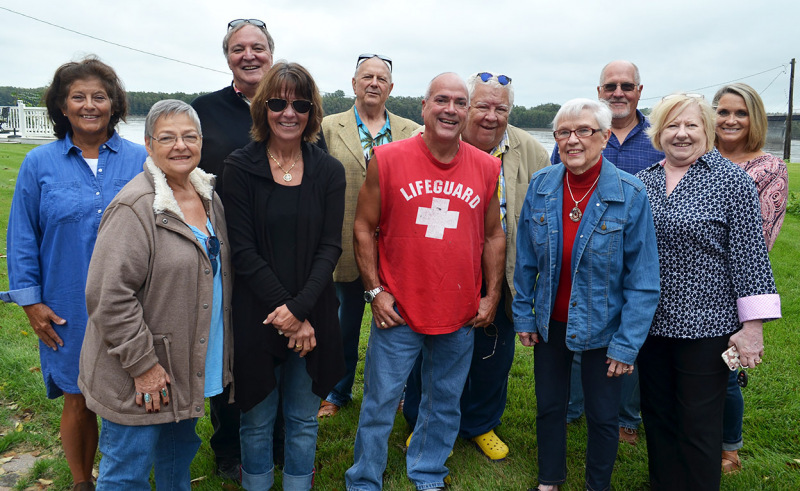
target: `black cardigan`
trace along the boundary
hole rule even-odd
[[[274,367],[286,359],[290,351],[287,347],[288,340],[273,327],[261,324],[271,311],[283,304],[300,320],[308,319],[315,330],[317,348],[306,355],[307,370],[313,381],[312,391],[324,398],[344,374],[344,360],[338,320],[338,304],[331,275],[341,253],[341,232],[344,210],[345,174],[341,163],[314,145],[302,142],[304,173],[300,189],[297,237],[297,279],[302,288],[293,298],[278,280],[271,266],[275,261],[266,222],[267,203],[275,184],[267,159],[265,143],[252,142],[244,148],[233,152],[225,161],[223,180],[226,190],[225,211],[235,275],[233,298],[234,358],[235,401],[246,412],[264,399],[275,387]]]

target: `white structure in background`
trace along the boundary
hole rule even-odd
[[[45,107],[26,107],[22,100],[17,100],[17,106],[5,106],[0,109],[0,126],[2,126],[4,132],[11,132],[15,130],[17,135],[23,138],[46,139],[55,139],[53,125],[49,118]]]

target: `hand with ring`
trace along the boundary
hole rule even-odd
[[[300,329],[296,332],[290,335],[287,333],[289,337],[288,348],[299,354],[300,357],[304,357],[308,353],[316,348],[316,341],[314,329],[309,322],[306,320],[301,323]]]
[[[629,375],[633,373],[634,368],[632,364],[623,363],[613,359],[607,358],[606,364],[608,365],[607,373],[607,377],[618,377],[622,375]]]
[[[166,406],[170,403],[169,393],[166,385],[170,383],[169,376],[160,364],[156,364],[149,370],[143,374],[134,378],[134,382],[136,390],[135,399],[135,403],[140,406],[144,406],[148,413],[153,412],[159,412],[162,405]]]

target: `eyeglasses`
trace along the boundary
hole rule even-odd
[[[313,105],[311,101],[301,99],[297,99],[290,102],[295,112],[302,114],[308,113]],[[274,112],[280,112],[286,109],[289,103],[287,100],[278,98],[267,99],[267,107]]]
[[[637,86],[633,83],[606,83],[601,86],[605,92],[612,92],[616,91],[617,87],[621,88],[623,92],[631,92],[635,90]]]
[[[356,66],[357,68],[365,61],[372,58],[376,57],[386,63],[391,73],[392,70],[392,59],[386,56],[377,54],[367,53],[359,55]]]
[[[266,24],[262,21],[258,19],[236,19],[228,22],[228,30],[232,29],[240,25],[245,24],[250,24],[255,26],[259,28],[266,29]]]
[[[704,99],[704,95],[697,93],[675,93],[663,97],[661,101],[665,101],[678,97],[686,97],[692,99]]]
[[[482,72],[477,75],[481,80],[481,81],[485,83],[494,78],[503,86],[510,84],[512,80],[511,78],[505,75],[495,75],[488,72]]]
[[[218,265],[217,257],[219,256],[220,250],[220,242],[216,236],[211,236],[206,238],[205,243],[207,249],[213,272],[216,273]]]
[[[179,139],[183,141],[184,145],[191,146],[197,145],[201,138],[199,135],[195,134],[182,135],[184,136],[169,135],[163,136],[159,138],[154,138],[154,141],[162,145],[167,146],[172,146],[176,144]]]
[[[583,127],[575,130],[569,130],[565,129],[557,130],[553,132],[554,138],[559,141],[568,140],[573,132],[578,139],[587,138],[602,130],[587,127]]]

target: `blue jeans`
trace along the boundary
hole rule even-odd
[[[190,491],[190,465],[201,443],[195,431],[197,419],[193,418],[174,423],[169,423],[141,426],[131,426],[118,424],[102,418],[99,446],[102,455],[96,489],[103,491],[132,490],[151,490],[149,479],[151,470],[155,465],[155,478],[157,489]]]
[[[568,403],[573,352],[565,346],[566,323],[550,320],[549,342],[538,342],[534,348],[534,373],[537,404],[536,426],[538,446],[539,474],[539,483],[546,485],[560,485],[566,481],[566,428],[565,421]],[[607,377],[606,347],[582,352],[581,377],[585,390],[587,423],[586,476],[586,490],[604,490],[609,488],[618,446],[618,412],[623,377]]]
[[[242,467],[242,486],[249,490],[265,490],[272,487],[274,480],[273,444],[273,431],[279,400],[281,399],[286,431],[284,446],[285,461],[283,469],[283,490],[309,490],[312,486],[318,425],[316,415],[321,399],[312,392],[312,380],[306,370],[305,360],[292,351],[286,361],[275,369],[276,378],[282,388],[282,394],[279,398],[279,390],[275,389],[262,401],[250,410],[241,413],[240,424],[240,432]]]
[[[742,393],[737,381],[738,370],[730,371],[728,382],[723,419],[723,439],[722,450],[727,451],[732,451],[737,450],[743,447],[743,434],[742,436],[744,404]]]
[[[450,472],[444,464],[457,437],[460,419],[459,402],[469,368],[474,337],[467,326],[449,334],[426,335],[413,332],[407,324],[387,329],[377,329],[373,320],[367,351],[364,376],[364,393],[354,450],[354,464],[345,474],[347,490],[381,490],[387,460],[388,440],[394,423],[396,410],[406,380],[419,353],[423,356],[421,371],[422,391],[419,413],[412,440],[406,454],[407,474],[418,490],[443,487],[445,476]]]
[[[634,362],[634,370],[632,374],[623,376],[621,401],[619,409],[619,427],[637,430],[641,423],[640,408],[640,394],[638,368],[638,364]],[[572,372],[570,384],[570,396],[566,421],[570,423],[580,417],[584,410],[584,398],[580,375],[581,353],[577,352],[574,356],[572,366]]]
[[[352,400],[352,388],[354,381],[358,359],[358,349],[361,326],[365,308],[364,293],[364,288],[360,277],[353,282],[333,282],[339,302],[338,313],[345,360],[345,374],[326,397],[327,401],[341,407]]]
[[[494,327],[474,329],[474,348],[468,376],[460,402],[461,408],[461,418],[459,436],[468,439],[481,435],[499,426],[505,409],[507,399],[508,377],[514,358],[516,333],[512,322],[505,313],[505,290],[503,290],[494,321]],[[403,412],[406,420],[412,428],[416,425],[421,394],[420,385],[421,358],[418,358],[406,384]]]

